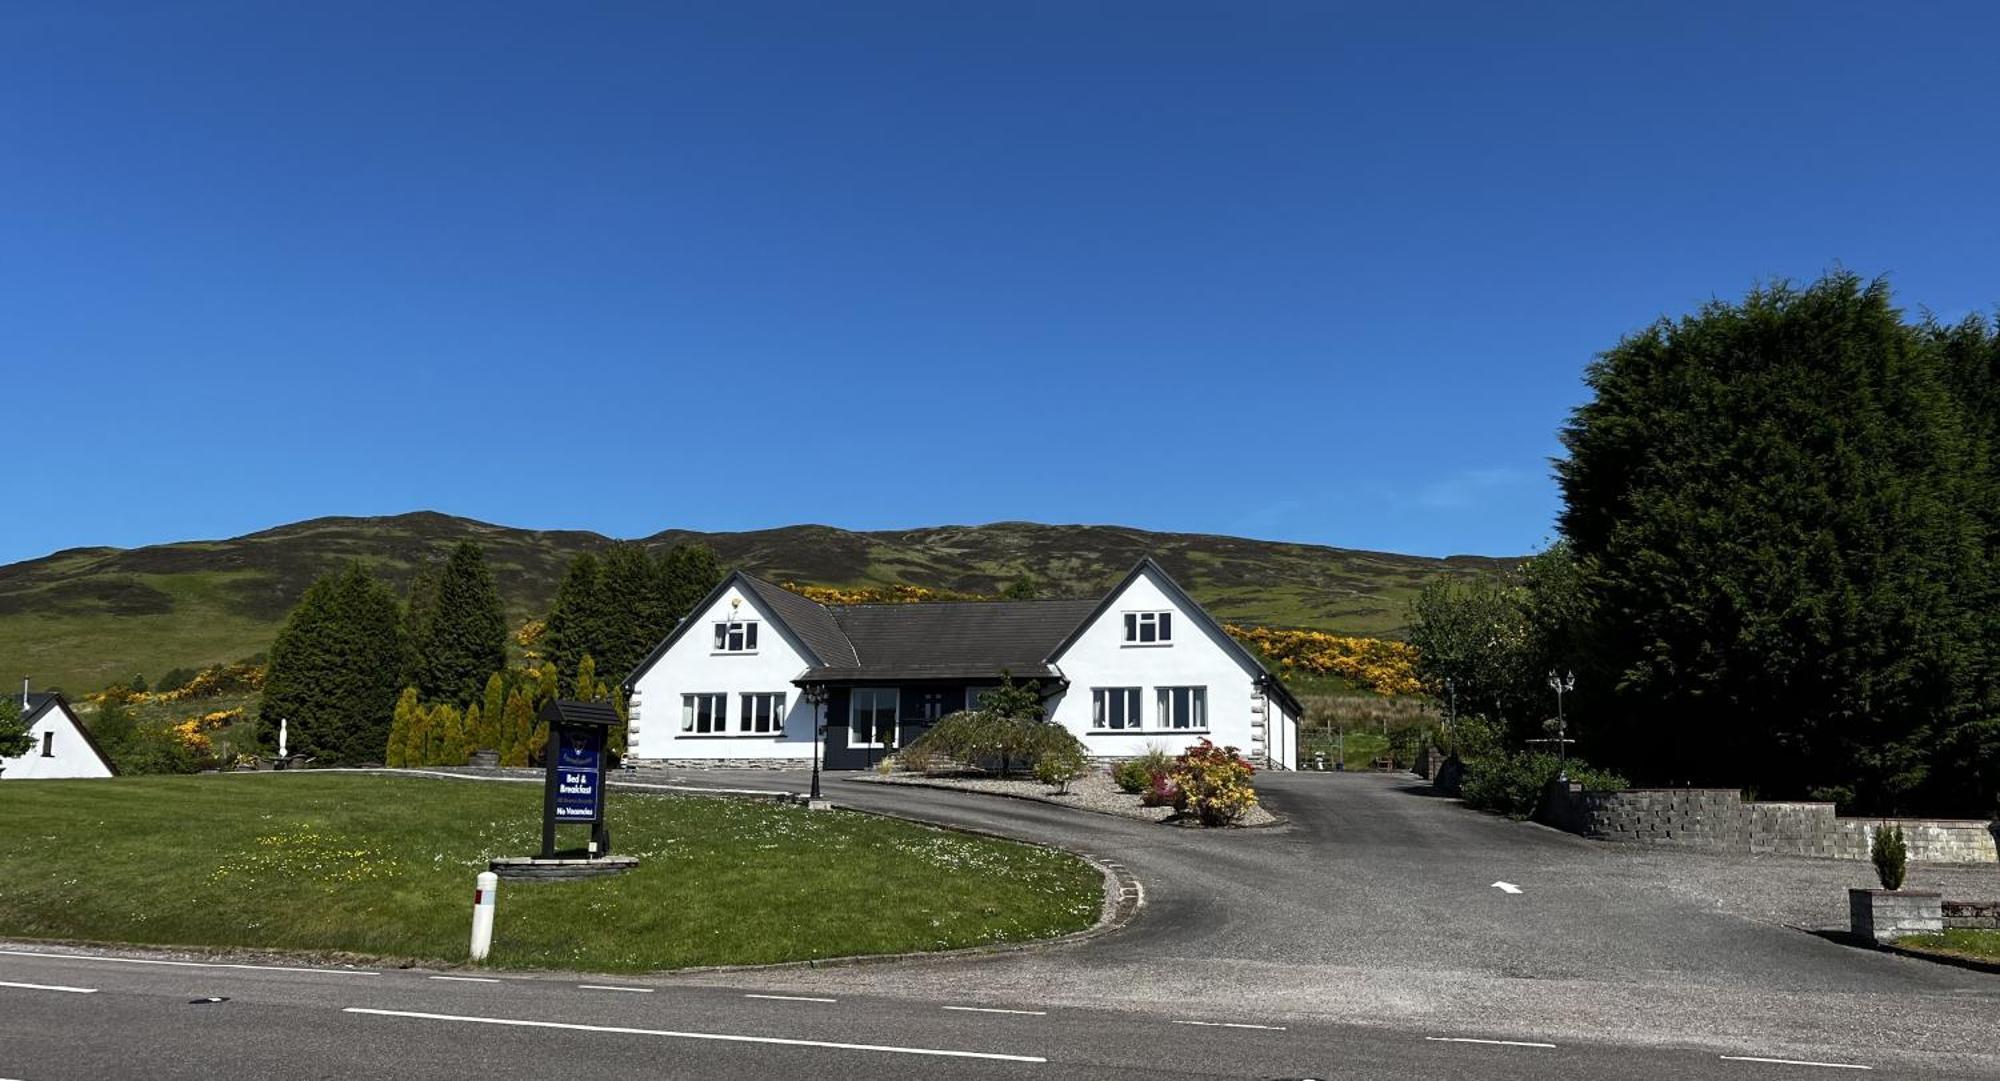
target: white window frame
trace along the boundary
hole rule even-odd
[[[755,655],[758,651],[757,641],[759,633],[757,620],[731,619],[714,622],[714,637],[712,653],[719,655]]]
[[[727,723],[728,692],[693,692],[682,694],[683,712],[681,731],[684,735],[698,736],[725,736],[729,734]],[[714,707],[709,719],[710,727],[706,730],[699,730],[700,716],[699,705],[705,701]]]
[[[741,692],[739,701],[740,707],[737,734],[747,736],[782,736],[784,732],[786,702],[787,696],[785,692]],[[760,711],[759,706],[768,706],[768,711]]]
[[[1091,731],[1103,733],[1128,733],[1142,731],[1142,715],[1143,687],[1096,687],[1092,689],[1092,710]],[[1107,713],[1116,695],[1124,709],[1123,725],[1109,726]]]
[[[865,688],[854,688],[849,692],[848,747],[856,749],[890,749],[898,745],[900,734],[900,688],[890,687],[869,687]],[[869,731],[871,741],[857,741],[855,737],[856,731],[856,702],[864,694],[868,695],[871,703]],[[878,725],[874,724],[874,713],[880,710],[880,695],[888,695],[892,711],[889,742],[885,743],[871,740],[880,734]]]
[[[46,758],[53,757],[53,729],[46,729],[42,732],[41,749],[41,756]]]
[[[1175,611],[1167,610],[1128,611],[1123,613],[1123,644],[1128,647],[1158,647],[1171,646]]]
[[[1206,696],[1206,686],[1156,686],[1156,731],[1185,732],[1205,732],[1209,731]],[[1178,717],[1173,707],[1174,692],[1189,692],[1189,708],[1187,717]]]

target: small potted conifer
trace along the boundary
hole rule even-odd
[[[1854,936],[1880,944],[1891,943],[1905,935],[1942,932],[1942,896],[1936,892],[1904,890],[1907,870],[1907,844],[1901,825],[1885,822],[1876,826],[1873,833],[1870,855],[1881,885],[1879,889],[1850,888],[1849,892],[1851,930]]]

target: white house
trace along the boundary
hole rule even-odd
[[[863,768],[908,744],[942,716],[975,705],[980,693],[1007,677],[1041,686],[1049,720],[1066,726],[1096,758],[1131,758],[1153,745],[1175,753],[1202,738],[1232,746],[1266,767],[1296,769],[1300,704],[1284,685],[1149,558],[1142,561],[1101,600],[823,605],[742,572],[731,573],[631,674],[624,684],[630,699],[629,753],[634,759],[675,763],[803,766],[812,759],[815,714],[825,711],[824,765],[830,769]]]
[[[25,693],[22,700],[23,718],[33,743],[23,756],[0,758],[0,781],[72,778],[104,778],[116,776],[117,770],[59,692]]]

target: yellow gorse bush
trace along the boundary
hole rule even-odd
[[[109,700],[137,705],[178,702],[232,693],[254,692],[262,689],[268,671],[263,664],[237,663],[212,665],[199,671],[186,685],[170,691],[140,692],[116,685],[86,696],[86,700],[101,705]]]
[[[1340,636],[1313,630],[1294,630],[1226,625],[1229,634],[1275,662],[1282,671],[1298,671],[1316,675],[1336,675],[1364,688],[1386,696],[1415,695],[1423,690],[1416,673],[1419,651],[1408,643],[1372,638]]]
[[[835,587],[811,585],[788,581],[782,583],[783,587],[818,603],[830,605],[875,604],[902,604],[992,600],[996,598],[978,594],[901,584],[885,586],[855,587]]]

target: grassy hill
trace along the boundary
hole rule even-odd
[[[516,529],[428,512],[387,517],[314,519],[228,540],[187,542],[132,549],[86,548],[0,567],[0,676],[80,692],[140,673],[153,680],[169,668],[237,659],[266,649],[282,618],[313,578],[351,558],[362,561],[401,590],[421,565],[442,559],[451,545],[469,537],[483,546],[514,622],[544,613],[570,557],[614,543],[596,532]],[[1394,635],[1401,630],[1410,598],[1432,575],[1492,573],[1514,561],[1470,556],[1437,559],[1199,534],[1158,533],[1121,527],[1001,523],[861,533],[812,524],[733,534],[668,530],[643,540],[651,546],[698,540],[716,549],[725,564],[775,579],[844,586],[911,584],[991,594],[1025,571],[1053,597],[1100,594],[1143,555],[1151,554],[1220,618],[1243,623],[1310,627],[1353,634]]]

